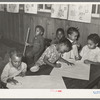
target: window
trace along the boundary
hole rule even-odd
[[[92,17],[100,17],[100,4],[93,4],[92,7]]]
[[[51,4],[38,4],[38,11],[43,12],[51,12]]]

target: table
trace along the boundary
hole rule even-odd
[[[62,77],[67,88],[68,89],[90,89],[95,85],[97,84],[100,79],[100,66],[92,65],[90,67],[90,80],[86,81],[88,80],[73,79],[72,78]],[[44,66],[41,66],[40,70],[37,72],[33,73],[29,71],[25,74],[29,76],[32,75],[49,75],[53,68],[53,67],[46,65],[42,65]]]

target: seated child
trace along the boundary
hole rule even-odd
[[[81,52],[80,53],[81,61],[82,61],[86,64],[91,64],[100,65],[100,48],[98,47],[100,42],[100,36],[99,38],[98,34],[90,34],[87,38],[87,43],[88,41],[87,45],[86,45],[83,47]]]
[[[27,64],[30,64],[30,60],[32,59],[34,64],[39,58],[43,52],[45,48],[44,40],[43,36],[44,32],[44,28],[41,26],[39,25],[35,27],[35,36],[33,40],[33,43],[31,44],[26,43],[26,45],[32,46],[32,48],[26,55],[27,60]]]
[[[18,51],[14,49],[10,51],[9,56],[9,61],[6,66],[5,66],[1,75],[1,81],[4,83],[10,83],[14,84],[19,83],[13,78],[18,75],[23,76],[24,76],[26,71],[27,71],[27,65],[25,63],[21,62],[22,56],[22,54]]]
[[[75,60],[79,59],[78,50],[78,49],[80,46],[80,45],[77,41],[78,38],[80,34],[77,28],[73,27],[70,27],[67,31],[67,38],[72,44],[72,50],[70,52],[66,53],[63,54],[63,58],[66,59],[75,59]]]
[[[60,40],[65,38],[65,34],[63,29],[62,28],[58,28],[56,32],[56,37],[52,40],[51,44],[58,44]]]
[[[67,39],[66,38],[62,40],[57,44],[53,44],[47,48],[39,59],[35,64],[30,70],[33,72],[34,72],[38,71],[40,66],[44,64],[50,65],[50,66],[59,68],[60,66],[61,68],[61,64],[55,62],[59,61],[58,60],[68,64],[69,65],[70,64],[71,65],[74,63],[68,62],[68,61],[63,59],[61,56],[61,54],[66,53],[64,52],[68,52],[72,49],[72,45],[71,42]]]

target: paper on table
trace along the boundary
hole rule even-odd
[[[61,64],[61,68],[54,68],[50,74],[50,75],[55,76],[60,76],[72,78],[85,80],[89,80],[90,72],[90,65],[87,65],[83,63],[80,61],[74,61],[73,59],[73,61],[75,65],[71,66],[70,64],[69,66],[65,63],[60,62]]]
[[[66,87],[63,81],[62,77],[58,77],[47,75],[43,75],[39,76],[31,76],[19,77],[15,77],[16,80],[20,83],[22,84],[15,85],[9,84],[11,83],[7,84],[7,86],[8,88],[13,89],[65,89]]]

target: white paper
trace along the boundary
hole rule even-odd
[[[68,5],[66,4],[53,4],[51,8],[51,17],[55,18],[66,19],[67,19],[68,7]]]
[[[58,76],[62,77],[60,76],[72,78],[85,80],[89,80],[90,72],[90,65],[87,65],[81,62],[82,61],[77,61],[77,62],[73,60],[72,62],[76,65],[71,65],[73,66],[69,65],[69,67],[66,63],[58,62],[61,63],[61,68],[54,68],[50,74],[50,75],[54,76]]]
[[[18,13],[19,11],[19,4],[7,4],[7,12]]]
[[[68,20],[70,20],[82,22],[90,23],[91,21],[91,14],[92,8],[92,4],[71,4],[70,3],[69,8]]]
[[[24,8],[25,13],[28,13],[37,14],[37,4],[26,4],[25,3]]]
[[[63,81],[62,77],[56,77],[48,75],[43,75],[39,76],[31,76],[19,77],[15,77],[15,78],[19,83],[17,85],[13,85],[9,83],[7,85],[8,88],[13,89],[65,89],[66,87]]]

